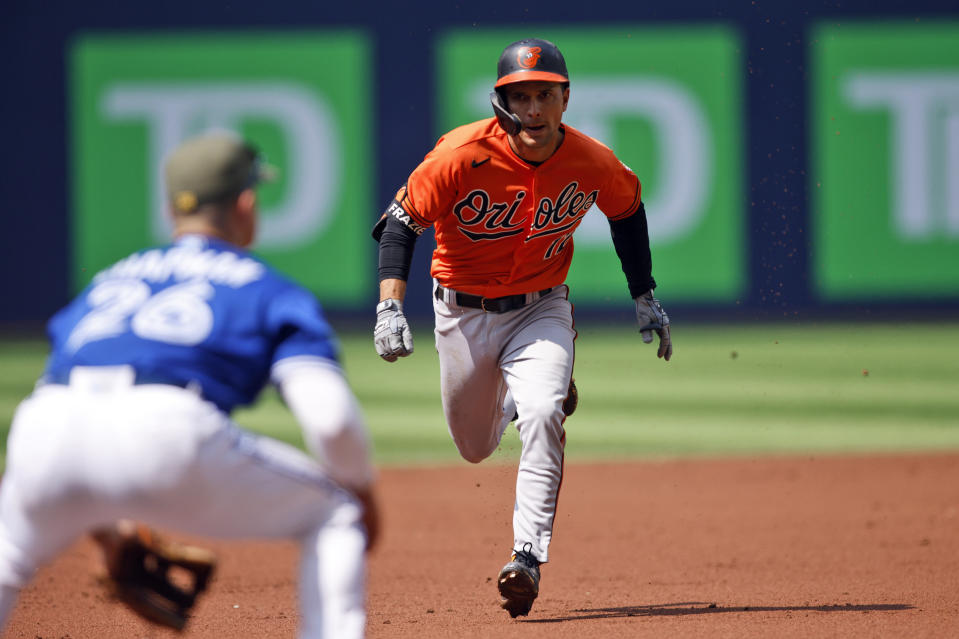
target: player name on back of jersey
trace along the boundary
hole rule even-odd
[[[265,269],[261,263],[249,257],[243,257],[231,252],[223,252],[212,249],[201,250],[198,246],[175,246],[168,249],[153,249],[129,256],[96,276],[95,282],[116,278],[134,278],[157,282],[164,282],[171,278],[178,280],[204,279],[216,284],[233,287],[240,287],[257,280],[263,276]]]

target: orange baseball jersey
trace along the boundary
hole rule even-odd
[[[606,146],[565,124],[564,142],[550,158],[536,167],[521,160],[510,148],[507,136],[494,117],[456,128],[441,138],[395,197],[410,219],[405,220],[410,228],[434,226],[436,242],[430,273],[445,287],[485,297],[496,297],[540,290],[564,283],[574,253],[572,234],[594,202],[613,221],[631,216],[640,205],[641,185],[635,174]]]

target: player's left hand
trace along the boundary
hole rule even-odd
[[[670,322],[668,316],[657,299],[653,296],[652,289],[644,294],[634,299],[636,306],[636,314],[642,338],[644,343],[651,343],[653,339],[652,334],[655,330],[660,340],[657,356],[669,361],[673,351],[670,335]]]
[[[387,299],[380,302],[377,306],[377,320],[374,329],[374,341],[377,352],[386,361],[393,362],[399,357],[409,356],[414,351],[412,334],[402,309],[402,302],[395,299]]]

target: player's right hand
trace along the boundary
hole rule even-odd
[[[652,289],[639,297],[634,298],[636,306],[636,314],[643,342],[648,344],[653,341],[652,332],[654,331],[658,334],[660,341],[657,356],[669,361],[672,354],[672,346],[670,334],[670,322],[668,316],[657,299],[653,296]]]
[[[412,333],[402,310],[402,302],[396,299],[387,299],[380,302],[376,307],[377,319],[374,331],[374,343],[378,354],[387,361],[392,362],[398,358],[410,355],[414,350]]]

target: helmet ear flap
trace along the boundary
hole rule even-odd
[[[506,106],[503,96],[498,89],[490,93],[490,99],[493,110],[501,126],[508,135],[517,135],[523,128],[522,122],[518,116],[510,112]]]

